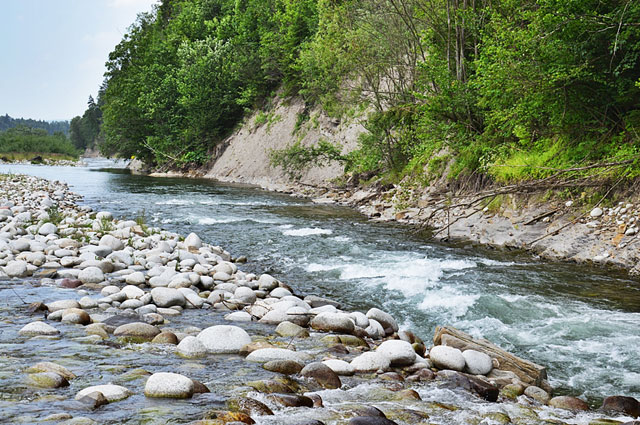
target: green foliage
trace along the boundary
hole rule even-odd
[[[317,24],[316,1],[270,0],[178,0],[161,2],[152,13],[141,15],[109,57],[102,101],[104,142],[100,144],[102,152],[128,157],[133,155],[151,164],[202,164],[208,160],[207,154],[242,120],[244,114],[269,97],[275,87],[283,85],[290,94],[298,91],[299,77],[295,67],[300,50],[307,39],[315,33]]]
[[[76,158],[79,154],[63,133],[56,133],[50,136],[45,129],[36,129],[23,126],[18,126],[0,133],[0,153],[42,153],[61,154]]]
[[[4,116],[0,116],[0,132],[19,126],[25,126],[27,127],[46,130],[48,134],[53,135],[54,133],[61,132],[66,135],[69,133],[69,121],[48,121],[29,119],[17,118],[13,118],[6,114]]]
[[[366,132],[359,141],[359,149],[345,158],[325,144],[303,149],[299,144],[274,155],[275,161],[299,177],[302,165],[333,158],[342,161],[351,171],[388,173],[402,179],[408,173],[424,182],[447,166],[451,177],[483,172],[500,181],[546,177],[560,168],[638,157],[640,123],[640,3],[628,0],[508,0],[463,2],[451,0],[163,0],[151,13],[141,15],[111,54],[98,102],[102,117],[102,152],[137,157],[149,163],[181,166],[205,163],[214,147],[252,110],[263,109],[255,118],[255,125],[271,125],[278,118],[263,107],[276,89],[284,95],[300,94],[308,105],[320,104],[330,116],[343,117],[355,110],[364,111]],[[630,176],[640,174],[637,163],[616,170]],[[306,113],[298,117],[295,134],[306,120],[318,121]],[[82,131],[79,120],[71,123],[74,140]],[[433,154],[443,151],[454,160],[433,160]]]
[[[342,149],[341,146],[332,144],[325,140],[321,140],[316,144],[309,147],[302,146],[301,142],[297,142],[286,148],[281,150],[272,150],[270,153],[270,160],[272,165],[281,167],[291,179],[299,180],[305,170],[311,165],[323,165],[333,161],[337,161],[348,166],[350,159],[341,154]]]
[[[49,207],[46,211],[49,217],[49,221],[55,225],[59,225],[64,219],[64,215],[59,209],[57,205],[52,205],[54,206]]]
[[[92,96],[89,96],[88,102],[88,106],[82,117],[77,116],[72,119],[70,125],[70,138],[75,147],[79,149],[93,148],[99,141],[102,119],[102,112],[99,106],[100,100],[99,100],[97,105]]]

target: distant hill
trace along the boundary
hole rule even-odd
[[[61,132],[68,136],[70,123],[68,121],[48,121],[29,119],[17,118],[13,118],[6,114],[3,116],[0,115],[0,132],[19,126],[24,126],[32,128],[42,129],[46,130],[48,134],[52,135],[56,132]]]

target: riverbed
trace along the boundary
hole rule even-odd
[[[622,275],[584,266],[543,262],[524,254],[484,250],[473,246],[454,246],[435,243],[407,227],[371,222],[348,208],[313,204],[309,201],[244,186],[222,184],[207,180],[134,176],[122,169],[114,169],[111,162],[91,161],[89,167],[61,167],[0,165],[0,172],[16,172],[65,181],[94,209],[111,211],[118,217],[136,218],[143,215],[149,224],[184,234],[194,231],[207,242],[224,247],[234,256],[246,255],[250,261],[243,270],[270,273],[302,293],[327,296],[342,302],[346,308],[364,310],[376,306],[383,308],[428,342],[436,325],[452,325],[476,337],[484,337],[522,357],[548,367],[551,384],[557,391],[583,397],[596,406],[604,396],[618,394],[640,398],[640,357],[636,354],[640,343],[640,284]],[[11,293],[2,290],[3,302],[10,306]]]

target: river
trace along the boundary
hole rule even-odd
[[[452,325],[476,337],[483,337],[518,355],[548,367],[550,382],[557,392],[584,397],[596,406],[607,395],[621,394],[640,398],[640,285],[624,275],[584,266],[543,262],[525,254],[487,250],[467,245],[451,245],[435,243],[404,226],[371,222],[348,208],[313,204],[309,201],[245,186],[223,184],[206,180],[134,176],[103,161],[90,161],[90,167],[58,167],[15,165],[0,165],[0,172],[22,173],[68,182],[74,191],[84,196],[84,203],[98,210],[109,210],[119,217],[134,218],[143,214],[148,224],[185,234],[194,231],[209,243],[222,246],[234,256],[246,255],[249,261],[244,270],[270,273],[302,293],[327,296],[339,300],[348,308],[364,310],[375,305],[387,311],[428,342],[436,325]]]

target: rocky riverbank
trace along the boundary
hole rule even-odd
[[[618,396],[605,400],[602,410],[591,412],[585,401],[565,396],[553,397],[543,367],[511,355],[490,344],[449,328],[438,329],[432,346],[408,330],[399,329],[396,319],[375,307],[367,312],[343,311],[338,303],[319,294],[297,294],[295,289],[267,274],[255,275],[241,271],[243,257],[234,258],[222,248],[204,242],[196,235],[181,236],[146,224],[141,217],[136,220],[117,220],[107,211],[95,212],[77,205],[80,198],[59,182],[49,182],[29,176],[0,176],[0,288],[32,285],[31,295],[56,293],[55,297],[30,304],[31,317],[13,329],[17,344],[43,345],[79,341],[89,347],[82,361],[66,368],[59,357],[42,355],[23,365],[23,400],[35,401],[33,395],[75,402],[35,413],[11,416],[6,422],[32,423],[47,420],[74,423],[102,422],[111,404],[138,411],[130,400],[171,399],[162,403],[180,411],[180,399],[189,400],[193,409],[177,423],[197,420],[201,423],[371,424],[458,423],[578,423],[583,424],[624,423],[638,416],[638,401]],[[117,384],[96,378],[92,357],[104,359],[118,352],[135,365],[119,366]],[[162,368],[154,364],[146,351],[161,350],[165,359]],[[147,416],[147,423],[164,423],[166,418],[155,411]],[[221,389],[222,400],[212,403],[208,395]],[[130,359],[131,353],[142,353],[135,363]],[[132,422],[141,422],[134,412]],[[202,326],[213,321],[220,324]]]

